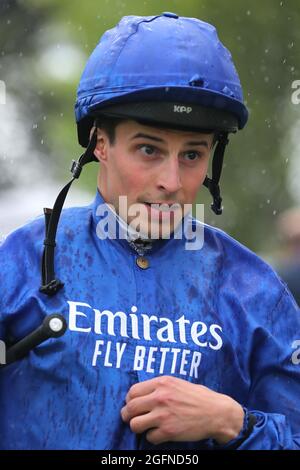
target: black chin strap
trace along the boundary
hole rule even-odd
[[[213,202],[211,205],[213,212],[218,215],[222,214],[223,207],[222,206],[222,199],[220,194],[220,190],[219,183],[221,175],[222,169],[225,150],[226,146],[229,142],[228,137],[228,133],[223,133],[218,136],[218,142],[213,156],[212,165],[212,178],[206,177],[203,183],[209,190],[213,198]]]
[[[96,128],[86,150],[77,161],[73,160],[72,165],[70,170],[73,176],[70,182],[66,184],[59,194],[55,202],[53,209],[44,208],[45,222],[45,233],[44,248],[42,260],[42,284],[39,291],[49,296],[53,295],[65,285],[55,276],[54,263],[54,256],[55,252],[57,227],[59,222],[60,215],[68,192],[74,180],[79,178],[84,165],[92,161],[97,161],[94,152],[97,141],[97,132]]]

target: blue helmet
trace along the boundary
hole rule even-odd
[[[215,27],[196,18],[180,17],[173,13],[164,13],[157,16],[142,17],[138,16],[127,16],[121,19],[118,25],[104,34],[89,59],[84,70],[79,84],[75,109],[79,141],[84,147],[88,146],[90,130],[96,117],[102,114],[140,119],[192,129],[207,129],[233,132],[244,127],[248,117],[247,109],[244,104],[241,85],[230,53],[219,40]]]

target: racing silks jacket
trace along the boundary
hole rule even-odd
[[[10,234],[0,247],[0,339],[10,343],[18,341],[40,325],[47,314],[62,313],[68,322],[67,332],[60,338],[49,339],[35,348],[23,359],[0,369],[0,446],[4,449],[214,449],[214,442],[209,439],[197,442],[172,442],[153,447],[143,436],[136,436],[122,420],[120,414],[128,390],[134,383],[162,375],[172,375],[230,396],[257,417],[252,433],[240,444],[239,449],[300,449],[300,318],[297,306],[287,289],[270,267],[254,254],[220,230],[202,224],[188,216],[189,228],[200,228],[204,234],[204,243],[201,249],[187,249],[185,233],[180,239],[174,235],[168,240],[157,240],[142,259],[126,240],[103,237],[103,199],[98,191],[95,200],[89,207],[64,209],[58,229],[55,261],[56,275],[65,283],[64,288],[51,298],[39,292],[41,259],[43,250],[44,220],[39,218]]]

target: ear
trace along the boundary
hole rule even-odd
[[[101,129],[97,128],[97,143],[94,152],[95,157],[100,161],[98,162],[105,162],[107,159],[108,150],[109,146],[109,139],[105,132]]]

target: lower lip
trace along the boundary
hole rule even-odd
[[[178,208],[170,210],[160,210],[154,207],[154,205],[149,205],[144,203],[144,204],[147,208],[148,214],[154,219],[161,219],[159,220],[165,219],[169,220],[173,218],[175,213],[178,209]]]

